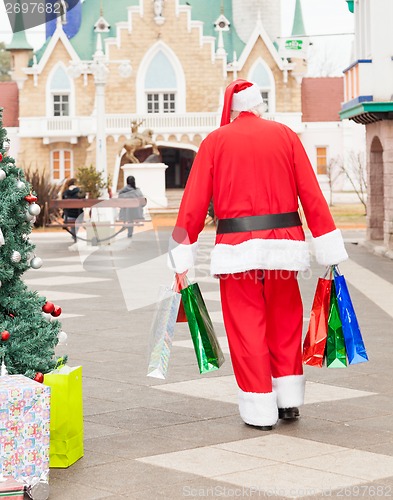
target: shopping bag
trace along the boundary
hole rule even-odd
[[[170,355],[174,334],[174,330],[179,309],[181,295],[172,288],[160,286],[158,305],[151,328],[150,335],[149,356],[148,371],[147,376],[156,378],[165,379],[168,369]]]
[[[368,358],[356,315],[344,276],[340,274],[338,267],[334,266],[333,270],[334,282],[337,298],[338,307],[342,325],[342,330],[349,364],[356,364],[368,361]]]
[[[44,384],[51,387],[50,426],[49,466],[55,468],[67,468],[79,459],[84,455],[83,437],[84,433],[83,426],[82,374],[82,366],[70,367],[66,365],[57,370],[44,375]]]
[[[331,282],[331,287],[330,307],[328,321],[328,332],[326,346],[326,361],[327,367],[334,368],[341,368],[347,366],[346,351],[342,329],[342,325],[339,313],[336,294],[334,281]]]
[[[185,278],[186,280],[185,273],[182,274],[175,274],[175,291],[179,293],[182,288],[186,286],[185,283]],[[185,322],[187,322],[187,318],[182,300],[180,300],[180,302],[176,323]]]
[[[176,322],[177,323],[183,322],[187,322],[187,318],[182,300],[180,300],[180,303],[177,317]]]
[[[224,357],[217,339],[212,322],[204,301],[198,283],[193,283],[181,289],[182,300],[186,314],[189,327],[198,363],[200,374],[216,370],[224,363]]]
[[[331,287],[332,280],[324,277],[318,279],[318,281],[311,310],[309,326],[303,344],[303,363],[312,366],[322,367],[326,346],[328,327],[328,321],[330,301]]]

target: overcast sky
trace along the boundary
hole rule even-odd
[[[306,33],[312,35],[337,34],[333,36],[316,36],[311,39],[313,44],[310,49],[309,70],[309,76],[338,76],[351,62],[351,52],[353,36],[346,33],[353,33],[354,22],[353,15],[348,11],[346,0],[303,0],[301,2]],[[282,36],[290,35],[292,28],[295,0],[281,0],[282,8]],[[0,0],[0,41],[9,42],[12,37],[12,33],[5,9],[4,0]],[[44,25],[27,30],[27,39],[36,50],[43,44],[45,33]]]

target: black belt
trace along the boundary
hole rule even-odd
[[[298,226],[302,225],[298,211],[292,212],[276,214],[270,214],[258,216],[251,216],[235,218],[219,219],[217,227],[217,234],[254,231],[274,229]]]

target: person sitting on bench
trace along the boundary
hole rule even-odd
[[[134,221],[143,220],[144,218],[143,207],[146,205],[147,201],[140,189],[136,187],[135,178],[134,176],[128,176],[126,180],[127,184],[119,192],[119,198],[139,198],[140,202],[140,207],[125,208],[121,208],[119,215],[119,219],[130,224],[128,227],[128,238],[132,238],[134,226],[133,225]]]
[[[85,194],[77,185],[77,181],[75,178],[71,178],[65,181],[62,193],[62,199],[78,199],[85,198]],[[82,208],[63,208],[63,215],[64,223],[72,222],[69,227],[69,231],[71,234],[74,242],[76,242],[76,231],[75,222],[80,215],[84,213]]]

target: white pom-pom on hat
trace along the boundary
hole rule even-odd
[[[232,100],[232,104],[231,109],[235,111],[246,111],[250,109],[263,103],[263,100],[259,88],[255,85],[253,85],[237,93],[234,93]]]

